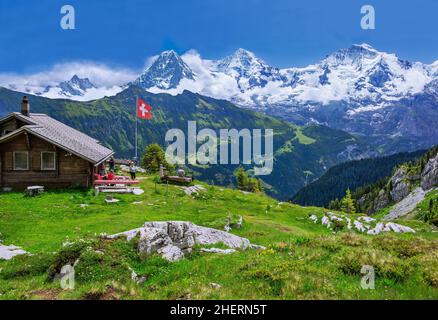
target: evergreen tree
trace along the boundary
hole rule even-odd
[[[150,144],[146,149],[143,158],[142,164],[145,169],[150,173],[156,173],[160,170],[160,165],[163,165],[166,170],[172,170],[173,166],[167,162],[165,158],[165,154],[162,148],[157,144]]]
[[[245,190],[246,187],[248,183],[248,176],[245,171],[242,167],[239,167],[236,171],[235,175],[237,182],[237,188],[240,190]]]
[[[250,192],[262,192],[262,185],[261,180],[253,177],[250,177],[241,166],[236,170],[235,175],[237,182],[237,188],[240,190]]]
[[[341,203],[341,210],[347,213],[354,213],[356,212],[353,198],[352,199],[351,193],[349,189],[348,190],[347,188],[345,197],[342,198]]]

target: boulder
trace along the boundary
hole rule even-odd
[[[140,230],[140,238],[138,246],[140,253],[147,256],[156,252],[160,249],[167,246],[172,244],[172,241],[168,235],[164,230],[156,228],[145,228]]]
[[[252,245],[249,240],[220,230],[199,226],[190,222],[178,221],[164,221],[160,222],[146,222],[143,227],[105,237],[113,239],[122,236],[126,236],[129,240],[139,235],[138,249],[141,255],[146,256],[150,255],[154,253],[159,253],[165,259],[169,261],[176,261],[184,257],[184,254],[190,252],[195,245],[209,245],[221,243],[231,249],[206,250],[209,252],[224,253],[231,253],[238,249],[244,250],[250,248],[259,249],[263,249],[264,247]]]

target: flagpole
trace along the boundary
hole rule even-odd
[[[135,158],[138,163],[138,114],[137,116],[138,110],[138,98],[136,95],[135,106],[136,110],[135,115],[135,150]]]

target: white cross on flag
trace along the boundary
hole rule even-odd
[[[152,107],[142,100],[143,99],[137,98],[137,117],[141,119],[151,119],[152,117]]]

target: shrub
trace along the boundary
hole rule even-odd
[[[344,273],[354,275],[359,275],[361,270],[362,266],[367,265],[374,267],[377,276],[392,279],[396,281],[402,281],[408,278],[411,272],[411,267],[409,263],[380,250],[370,249],[349,248],[342,251],[337,258],[338,259],[339,267]]]
[[[53,280],[56,275],[61,271],[62,267],[68,264],[73,265],[78,258],[79,258],[81,254],[87,247],[91,246],[93,242],[91,241],[80,240],[76,242],[72,243],[65,244],[57,254],[56,254],[54,259],[48,270],[48,275],[50,280]]]
[[[310,239],[308,237],[300,236],[294,239],[294,243],[297,245],[304,245],[309,243],[310,241]]]
[[[402,258],[408,258],[427,253],[433,250],[438,250],[438,242],[434,241],[426,240],[421,238],[403,239],[397,238],[393,236],[386,235],[382,235],[373,239],[373,243],[374,243],[383,250],[391,252]]]
[[[419,263],[423,278],[427,284],[436,287],[438,287],[438,252],[436,251],[432,251],[419,257],[417,261]]]
[[[295,246],[293,244],[285,242],[278,242],[271,245],[270,248],[277,252],[282,252],[289,253],[294,251],[295,250]]]
[[[29,255],[21,255],[17,256],[10,260],[6,262],[0,273],[0,278],[5,279],[11,279],[17,277],[29,276],[33,276],[40,275],[46,273],[49,267],[52,263],[54,259],[54,255],[49,253],[48,254],[44,253],[45,254],[39,253],[41,254]]]
[[[345,233],[340,236],[340,242],[345,245],[353,247],[356,247],[366,245],[368,241],[364,237],[357,234],[353,232],[347,232],[349,233]]]

